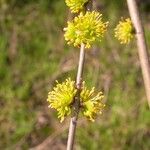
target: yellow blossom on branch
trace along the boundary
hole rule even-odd
[[[97,41],[101,41],[101,40],[103,37],[107,27],[108,23],[109,22],[103,22],[102,19],[102,14],[98,13],[100,12],[92,11],[94,12],[86,12],[86,14],[80,13],[79,16],[75,17],[73,21],[69,22],[68,23],[68,27],[66,28],[64,28],[65,33],[64,35],[66,40],[68,44],[72,44],[76,47],[80,46],[82,43],[86,45],[85,46],[86,48],[90,48],[93,43]]]
[[[73,81],[69,78],[65,80],[67,81],[61,83],[61,84],[57,82],[56,86],[55,86],[51,92],[49,92],[47,101],[50,103],[49,107],[56,109],[58,113],[58,118],[60,118],[61,122],[65,119],[65,117],[71,114],[73,110],[73,106],[74,100],[77,95],[77,90],[75,87],[75,81]],[[84,82],[83,81],[83,86],[80,95],[80,105],[82,114],[87,118],[92,121],[94,121],[97,115],[102,112],[104,105],[102,102],[103,96],[102,92],[100,92],[96,93],[94,88],[90,89],[90,90],[86,87]]]
[[[73,80],[72,82],[70,78],[67,78],[65,82],[61,83],[61,84],[56,81],[57,83],[56,87],[53,88],[53,91],[49,92],[47,101],[50,103],[49,107],[56,109],[58,112],[58,118],[60,118],[62,123],[63,119],[64,121],[65,116],[66,116],[70,115],[71,111],[71,103],[72,103],[77,90],[75,88],[75,83]]]
[[[95,90],[94,86],[91,90],[90,90],[85,87],[85,85],[84,85],[80,95],[82,108],[81,111],[85,117],[86,116],[90,121],[95,121],[96,116],[99,114],[101,114],[103,109],[105,105],[102,102],[102,101],[104,97],[103,93],[101,92],[96,93]]]
[[[72,13],[78,13],[78,12],[83,10],[85,4],[86,2],[87,4],[88,0],[65,0],[66,4],[71,10]]]
[[[120,21],[118,25],[116,26],[115,31],[115,37],[119,40],[121,44],[128,44],[131,40],[131,38],[132,40],[134,36],[133,33],[133,28],[131,20],[128,18],[127,19]]]

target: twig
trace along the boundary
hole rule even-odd
[[[80,53],[78,68],[77,76],[76,81],[77,94],[75,98],[74,106],[73,115],[70,122],[69,133],[68,135],[67,150],[71,150],[73,149],[75,134],[77,124],[78,116],[80,105],[80,94],[82,81],[82,77],[84,64],[85,52],[85,48],[84,44],[81,44]]]
[[[133,24],[135,28],[137,41],[138,51],[140,61],[141,65],[141,66],[143,77],[146,93],[149,106],[150,108],[150,62],[149,62],[147,46],[144,33],[144,28],[143,30],[142,23],[140,17],[139,12],[136,1],[134,0],[127,0],[128,7],[129,11]]]

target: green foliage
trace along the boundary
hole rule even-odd
[[[7,9],[0,9],[0,97],[0,149],[26,149],[39,144],[50,135],[54,137],[60,128],[56,126],[57,117],[51,113],[47,107],[46,99],[48,90],[52,86],[55,79],[62,80],[68,76],[68,69],[74,79],[76,70],[72,66],[77,63],[77,59],[73,59],[78,57],[76,51],[69,50],[67,46],[63,44],[63,29],[67,14],[64,1],[60,0],[10,0]],[[105,94],[106,104],[105,111],[100,118],[94,124],[89,122],[89,124],[83,120],[78,127],[77,134],[76,149],[80,150],[115,149],[148,150],[149,146],[149,120],[150,112],[146,100],[140,67],[136,48],[134,42],[125,47],[119,44],[113,37],[111,31],[101,43],[99,48],[95,47],[94,50],[88,52],[86,59],[89,63],[85,64],[85,73],[84,78],[87,82],[88,87],[96,86],[97,89],[103,89]],[[120,0],[105,0],[101,1],[97,1],[102,11],[106,12],[104,17],[110,20],[110,26],[115,26],[119,19],[123,14],[128,16],[127,9]],[[146,19],[149,14],[143,17],[145,19],[146,35],[147,39],[150,40],[150,34],[149,24]],[[10,47],[16,42],[17,51],[15,56],[11,58],[11,51]],[[67,137],[62,137],[60,132],[60,136],[55,137],[64,143]]]

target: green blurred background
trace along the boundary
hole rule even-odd
[[[79,50],[72,47],[68,46],[64,40],[63,33],[63,29],[66,25],[67,20],[72,17],[63,0],[0,0],[0,150],[25,150],[35,146],[34,150],[61,150],[65,149],[66,145],[69,122],[69,117],[61,124],[57,118],[56,112],[48,108],[48,104],[46,100],[48,91],[53,87],[56,79],[62,81],[68,76],[75,80],[77,69]],[[113,35],[113,29],[119,21],[121,17],[125,18],[129,16],[127,8],[126,1],[116,0],[95,0],[94,4],[94,8],[99,10],[103,15],[105,21],[109,19],[109,29],[103,41],[99,44],[86,52],[86,60],[84,74],[84,80],[86,80],[89,87],[95,86],[98,90],[102,90],[105,95],[106,108],[103,114],[93,123],[92,123],[80,117],[76,137],[75,150],[82,150],[146,150],[150,150],[150,113],[146,99],[135,39],[128,45],[120,45]],[[150,1],[143,1],[138,0],[143,21],[146,32],[147,41],[150,41]],[[150,48],[150,43],[147,44]]]

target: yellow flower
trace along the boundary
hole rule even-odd
[[[99,92],[97,93],[96,94],[95,89],[94,87],[90,90],[87,89],[83,83],[83,88],[80,95],[81,100],[81,104],[82,108],[81,110],[84,116],[86,116],[89,120],[94,121],[95,121],[96,116],[100,113],[101,114],[103,109],[105,105],[102,102],[102,100],[104,97],[102,93],[103,92]]]
[[[124,20],[120,21],[118,25],[116,26],[115,31],[115,37],[119,40],[121,44],[125,44],[129,43],[134,36],[133,35],[133,28],[131,20],[128,18],[127,19],[126,18],[124,22]]]
[[[102,20],[102,14],[98,13],[100,12],[92,11],[94,12],[86,12],[86,14],[80,13],[79,16],[75,17],[73,21],[72,22],[68,22],[68,27],[66,28],[64,28],[65,34],[65,40],[66,40],[68,44],[72,44],[76,47],[80,46],[82,43],[86,45],[85,46],[86,48],[90,48],[93,43],[97,41],[101,41],[102,37],[103,37],[107,27],[108,23],[109,22],[105,22],[105,24]]]
[[[47,100],[50,104],[49,103],[49,107],[56,109],[58,113],[58,118],[60,118],[61,123],[65,118],[66,116],[70,115],[73,110],[73,105],[74,99],[77,93],[77,89],[75,87],[75,81],[71,81],[71,80],[69,77],[65,82],[61,83],[61,84],[56,81],[57,83],[56,85],[51,92],[49,92]],[[81,112],[82,112],[84,116],[86,116],[89,120],[94,121],[97,115],[102,112],[104,105],[102,102],[103,96],[102,92],[96,93],[94,88],[93,88],[90,90],[86,88],[84,81],[83,84],[82,90],[80,94],[80,100]]]
[[[61,83],[61,84],[56,81],[57,83],[56,87],[53,88],[53,91],[49,92],[47,101],[50,103],[49,107],[56,109],[58,112],[58,118],[60,118],[62,123],[63,119],[64,121],[65,116],[66,116],[70,115],[71,111],[71,106],[70,106],[72,103],[77,90],[75,88],[75,83],[73,80],[72,82],[70,78],[67,78],[65,82]]]
[[[85,3],[89,2],[87,1],[89,0],[65,0],[67,6],[70,8],[72,13],[77,13],[82,10],[83,10]]]

